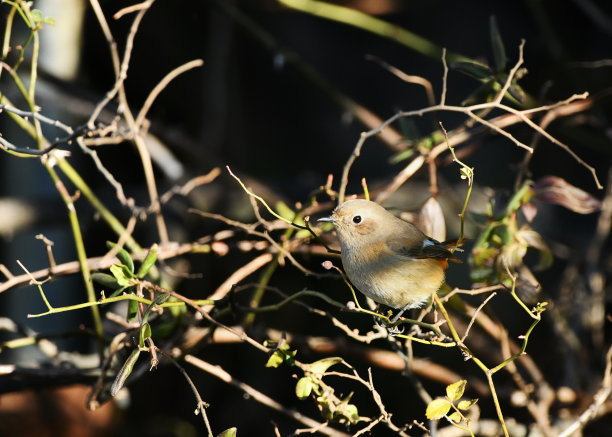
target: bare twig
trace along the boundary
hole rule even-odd
[[[578,419],[558,435],[560,437],[568,437],[572,435],[577,431],[581,429],[590,421],[597,416],[598,411],[607,400],[612,393],[612,375],[611,371],[612,367],[612,346],[606,356],[606,371],[603,380],[602,386],[593,398],[592,404],[580,415]]]
[[[154,88],[149,94],[136,118],[134,123],[136,131],[140,131],[144,120],[150,108],[157,97],[168,85],[173,80],[180,75],[185,72],[203,65],[205,61],[198,59],[186,63],[170,71]]]
[[[213,437],[213,434],[208,417],[206,413],[206,408],[208,405],[201,397],[197,388],[188,374],[184,368],[169,354],[155,346],[154,345],[152,349],[158,352],[168,359],[179,371],[183,376],[185,378],[197,400],[196,413],[200,413],[205,424],[209,437]]]
[[[430,81],[420,76],[413,75],[409,75],[405,73],[396,67],[388,63],[376,56],[372,55],[367,55],[366,58],[367,60],[371,60],[376,62],[382,67],[400,79],[405,82],[410,83],[416,84],[421,86],[425,89],[427,100],[429,105],[435,105],[435,98],[432,85]]]
[[[470,330],[478,315],[478,314],[482,309],[496,294],[497,293],[493,292],[481,303],[474,313],[462,338],[461,337],[461,342],[464,342],[468,335]]]
[[[523,61],[524,40],[519,47],[519,59],[508,76],[500,93],[494,101],[464,107],[460,106],[446,105],[445,100],[446,93],[444,88],[441,103],[417,110],[407,111],[401,111],[386,120],[376,128],[366,132],[362,132],[356,145],[344,166],[338,193],[339,204],[344,201],[349,172],[356,158],[360,156],[363,147],[367,139],[377,135],[400,118],[407,117],[422,116],[429,113],[438,112],[454,112],[461,113],[485,127],[506,137],[517,146],[533,153],[532,148],[518,139],[497,123],[499,119],[489,120],[483,118],[476,112],[496,108],[517,117],[519,121],[524,123],[547,139],[567,152],[570,156],[591,173],[597,187],[602,188],[594,168],[583,160],[566,144],[555,138],[531,120],[530,116],[537,112],[541,112],[551,109],[551,105],[525,110],[518,110],[501,103],[501,101]],[[578,95],[574,95],[552,106],[556,107],[560,104],[567,104],[578,99],[586,99],[588,92]],[[417,164],[410,167],[409,175],[414,174],[422,165],[426,161],[419,155],[416,159]],[[401,183],[407,179],[404,175],[398,175],[391,186],[396,189]],[[384,199],[388,197],[393,190],[387,189],[379,198]],[[444,84],[446,83],[446,70]]]
[[[220,175],[221,171],[219,167],[215,167],[208,173],[204,175],[197,176],[191,179],[184,184],[179,186],[175,186],[169,190],[160,197],[160,201],[163,203],[167,203],[174,194],[179,194],[183,196],[187,196],[192,190],[200,186],[211,183],[213,181]]]
[[[189,354],[184,357],[185,361],[229,384],[241,390],[258,402],[311,428],[316,429],[321,433],[330,436],[349,437],[349,434],[333,429],[326,424],[318,422],[308,417],[293,409],[288,408],[261,392],[249,385],[236,379],[229,373],[219,366],[213,365],[192,355]]]

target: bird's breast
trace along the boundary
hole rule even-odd
[[[342,247],[342,260],[345,271],[353,284],[363,293],[377,302],[395,308],[402,308],[408,305],[418,306],[433,293],[438,290],[444,278],[444,270],[438,261],[433,259],[416,259],[399,255],[389,251],[383,243],[376,243],[357,248],[348,248]]]

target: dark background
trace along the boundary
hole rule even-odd
[[[139,108],[152,88],[171,69],[194,58],[204,58],[205,66],[178,77],[159,97],[150,111],[151,132],[162,140],[184,167],[183,175],[175,180],[157,172],[160,193],[216,166],[228,165],[269,201],[302,202],[332,174],[337,180],[364,127],[330,97],[329,92],[303,74],[304,65],[315,70],[329,85],[385,119],[397,111],[422,108],[428,105],[421,87],[403,82],[365,57],[372,54],[408,73],[429,78],[439,99],[443,70],[440,59],[431,59],[394,42],[355,28],[282,8],[272,0],[230,2],[244,18],[256,24],[259,30],[247,29],[215,1],[156,2],[146,14],[135,40],[126,87],[132,110]],[[586,91],[601,97],[587,114],[555,122],[548,130],[595,168],[603,184],[612,161],[609,90],[612,65],[589,69],[578,63],[612,58],[612,9],[607,1],[504,1],[362,1],[337,2],[376,14],[456,53],[491,63],[490,17],[495,15],[511,66],[517,61],[520,39],[525,39],[525,66],[529,72],[519,83],[543,105]],[[42,232],[55,241],[58,263],[74,259],[64,207],[40,164],[0,153],[0,199],[16,199],[37,211],[31,219],[0,238],[0,262],[18,273],[17,258],[33,269],[46,266],[42,244],[32,237]],[[129,408],[116,408],[111,427],[119,435],[203,435],[200,418],[192,416],[196,401],[176,369],[167,365],[133,383]],[[50,84],[57,96],[41,99],[43,113],[53,113],[75,127],[89,116],[66,106],[99,101],[114,81],[106,43],[92,10],[86,8],[79,71],[74,80],[61,80],[42,70],[40,82]],[[188,368],[207,403],[214,432],[237,425],[239,435],[273,435],[273,422],[286,434],[296,425],[209,376]],[[596,215],[581,216],[557,207],[543,208],[534,227],[545,236],[558,258],[551,269],[537,276],[549,297],[558,294],[568,264],[575,263],[579,272],[597,220]],[[224,171],[220,178],[188,199],[177,199],[165,209],[172,240],[191,241],[225,226],[186,214],[186,205],[249,221],[250,208],[241,189]],[[294,395],[293,368],[264,369],[265,357],[245,345],[213,345],[203,350],[204,358],[289,406],[319,419],[311,401],[299,402]],[[463,159],[476,170],[477,199],[486,198],[486,188],[510,194],[524,151],[500,136],[488,135],[474,140],[475,152]],[[592,391],[602,373],[602,348],[584,356],[592,375],[578,374],[562,362],[566,354],[550,321],[544,320],[528,349],[555,387],[566,385],[577,391]],[[23,287],[0,295],[0,313],[44,333],[68,330],[88,321],[88,312],[31,321],[24,317],[43,308],[35,287]],[[529,166],[532,178],[553,174],[602,199],[589,172],[558,147],[542,139]],[[370,188],[380,187],[402,169],[402,164],[389,164],[394,152],[375,138],[369,140],[352,170],[348,193],[361,193],[360,180],[366,176]],[[99,149],[100,157],[139,205],[148,204],[139,158],[131,143]],[[375,379],[397,424],[423,418],[424,407],[408,382],[391,371],[379,371]],[[190,258],[193,270],[204,274],[204,279],[176,285],[189,297],[204,297],[249,258],[219,258],[203,256]],[[338,335],[293,307],[276,314],[259,318],[259,325],[311,335]],[[336,282],[317,281],[285,268],[276,273],[272,284],[291,292],[307,287],[328,291],[339,300],[347,298]],[[104,254],[104,240],[115,238],[82,200],[78,205],[90,256]],[[72,160],[114,212],[127,218],[109,186],[75,147]],[[395,199],[397,208],[416,210],[427,196],[427,172],[423,169]],[[416,347],[415,355],[448,364],[457,374],[482,378],[470,363],[463,363],[457,353]],[[57,306],[81,300],[80,278],[74,277],[49,283],[45,289]],[[478,87],[477,81],[452,70],[449,75],[447,102],[458,105]],[[101,2],[121,51],[132,19],[111,20],[112,14],[126,5],[121,1]],[[510,301],[504,297],[491,307],[516,337],[530,323],[524,316],[505,312]],[[438,119],[450,130],[464,119],[455,115],[442,114],[411,120],[422,135],[429,133]],[[139,225],[136,235],[145,246],[157,241],[152,218]],[[9,351],[0,354],[0,361],[26,363],[37,360],[36,354]],[[439,174],[449,187],[459,187],[456,167],[440,164]],[[449,284],[470,287],[465,265],[449,273]],[[57,341],[66,350],[87,351],[89,346],[71,338]],[[510,131],[528,144],[533,132],[519,125]],[[524,409],[508,409],[506,415],[530,422]],[[585,3],[600,8],[599,22],[585,12]],[[483,416],[495,417],[487,398],[482,403]],[[607,248],[600,263],[609,275],[610,259]],[[443,394],[443,386],[425,382],[430,392]],[[307,363],[321,357],[304,352],[299,358]],[[353,324],[367,330],[369,320],[358,319]],[[589,348],[589,332],[576,332]],[[59,413],[45,422],[51,432]],[[315,270],[322,259],[305,260]],[[510,380],[507,374],[500,375],[500,387]],[[366,363],[354,363],[365,376]],[[4,133],[8,122],[3,117],[0,127]],[[451,202],[450,216],[460,209]],[[3,435],[18,435],[6,427]],[[448,223],[452,233],[457,223]]]

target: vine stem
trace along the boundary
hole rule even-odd
[[[469,349],[461,340],[451,320],[449,315],[437,294],[434,294],[434,300],[438,308],[447,322],[450,331],[453,338],[465,356],[472,360],[486,375],[498,418],[500,422],[505,437],[509,437],[509,435],[499,400],[492,377],[493,373],[483,362],[473,355]],[[495,371],[499,370],[496,366]]]

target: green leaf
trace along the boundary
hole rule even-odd
[[[461,410],[467,410],[477,403],[478,402],[478,398],[475,399],[467,400],[460,401],[457,405],[457,407]]]
[[[343,361],[341,357],[328,357],[330,358],[325,358],[312,363],[307,366],[308,370],[309,371],[315,374],[322,374],[330,367]]]
[[[510,216],[514,212],[518,210],[524,203],[529,202],[532,198],[534,193],[532,188],[529,182],[527,182],[522,185],[512,197],[507,204],[504,212],[505,216]]]
[[[551,266],[554,260],[552,253],[544,241],[543,237],[539,233],[532,229],[527,225],[523,225],[517,233],[517,238],[521,243],[538,250],[540,257],[538,263],[534,268],[536,270],[543,270]]]
[[[492,78],[492,79],[487,80],[474,91],[464,100],[461,103],[462,106],[468,106],[485,102],[490,102],[497,93],[499,91],[500,87],[496,80]]]
[[[42,11],[41,11],[37,9],[33,9],[32,11],[31,9],[31,15],[34,21],[34,26],[36,27],[40,27],[42,23],[48,24],[51,25],[55,25],[55,19],[51,17],[45,16],[43,15]]]
[[[452,68],[475,79],[481,80],[489,78],[492,76],[492,72],[489,66],[485,64],[479,62],[473,61],[467,61],[463,62],[459,62],[452,64],[451,68]]]
[[[296,395],[300,400],[304,400],[310,395],[312,391],[316,386],[316,385],[310,377],[304,376],[297,381],[296,388]]]
[[[455,411],[450,416],[449,414],[448,419],[452,421],[452,422],[459,423],[463,420],[463,417],[459,412]]]
[[[153,308],[160,305],[169,299],[170,295],[165,293],[158,295],[149,306],[143,315],[142,324],[147,323],[149,315]]]
[[[266,367],[270,367],[275,368],[279,367],[285,360],[283,352],[279,351],[280,350],[275,350],[270,356],[266,364]]]
[[[121,287],[114,276],[104,273],[99,272],[95,272],[91,274],[92,280],[100,285],[105,289],[110,289],[115,290]]]
[[[121,287],[114,291],[108,298],[110,298],[118,296],[124,292],[124,291],[130,287]]]
[[[451,406],[450,402],[446,399],[442,398],[437,398],[430,402],[427,407],[426,412],[426,417],[431,420],[438,420],[445,416],[448,412],[450,410]]]
[[[126,361],[117,375],[111,387],[110,394],[114,397],[117,393],[123,386],[127,378],[131,373],[136,362],[139,356],[141,351],[138,349],[134,349]]]
[[[309,238],[311,235],[310,231],[306,229],[301,229],[295,233],[295,239],[299,240],[307,238]]]
[[[139,278],[144,278],[152,267],[153,267],[157,259],[158,253],[158,245],[154,244],[150,249],[147,254],[140,267],[136,275]]]
[[[451,384],[446,387],[446,393],[448,398],[453,402],[459,400],[463,395],[466,386],[467,380],[461,380],[452,384]]]
[[[355,424],[359,422],[360,419],[359,416],[357,407],[353,404],[347,404],[345,408],[344,414],[351,424]]]
[[[266,367],[279,367],[281,364],[286,363],[291,366],[295,365],[294,364],[294,358],[297,353],[297,350],[291,350],[289,344],[285,342],[281,342],[272,353],[267,363],[266,362]],[[268,347],[268,345],[273,343],[267,340],[263,343]]]
[[[224,431],[217,435],[217,437],[236,437],[237,433],[237,429],[235,426]]]
[[[130,300],[128,304],[127,321],[131,321],[135,318],[138,313],[138,302],[134,300]]]
[[[492,236],[492,241],[500,245],[506,247],[512,245],[514,241],[514,235],[513,230],[508,226],[503,224],[496,227]]]
[[[505,70],[507,62],[507,59],[504,45],[499,30],[496,20],[495,16],[490,16],[490,32],[491,42],[496,70],[496,72],[501,72]]]
[[[527,94],[520,85],[519,85],[514,81],[513,81],[508,89],[509,94],[513,97],[519,102],[524,104],[527,100]]]
[[[548,302],[538,302],[534,308],[532,310],[533,313],[539,314],[545,311],[548,304]]]
[[[476,266],[480,266],[486,269],[489,269],[493,262],[499,253],[499,249],[492,247],[487,247],[483,248],[480,248],[473,250],[473,264]]]
[[[130,255],[125,249],[121,248],[116,255],[123,265],[127,267],[130,272],[133,273],[134,271],[134,264],[132,259]],[[113,249],[118,246],[113,242],[107,241],[106,245],[109,249]]]
[[[478,268],[473,266],[470,271],[470,278],[474,283],[485,282],[489,281],[494,273],[493,268],[487,267]]]
[[[145,342],[147,338],[151,337],[151,328],[149,323],[145,323],[141,326],[140,331],[139,346],[145,348],[143,347],[147,347]]]
[[[392,164],[396,164],[400,162],[408,159],[413,156],[416,152],[415,148],[410,148],[408,149],[400,152],[394,155],[390,158],[390,163]]]
[[[127,287],[135,285],[135,280],[134,282],[133,273],[125,265],[113,264],[110,268],[111,273],[115,278],[117,282],[120,286]]]
[[[280,201],[276,203],[276,210],[279,215],[285,219],[291,221],[293,221],[296,215],[294,211],[289,208],[284,202]]]
[[[32,11],[31,9],[31,15],[35,23],[35,25],[39,26],[42,21],[43,23],[44,17],[43,12],[37,9],[33,9]]]

